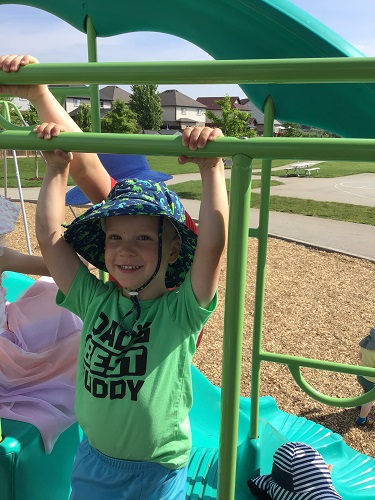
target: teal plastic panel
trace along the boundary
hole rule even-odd
[[[248,472],[251,466],[251,447],[256,446],[260,451],[260,461],[259,474],[266,474],[271,472],[273,454],[281,444],[291,441],[302,441],[317,449],[323,456],[326,462],[333,465],[332,477],[335,487],[345,500],[373,500],[375,496],[375,460],[352,449],[346,444],[341,436],[314,422],[282,411],[278,408],[274,399],[268,396],[260,400],[260,414],[259,439],[251,444],[249,437],[251,399],[241,397],[239,422],[236,500],[252,498],[245,481],[250,478]],[[221,390],[212,384],[193,365],[192,370],[193,379],[194,403],[190,416],[193,433],[193,450],[189,464],[188,485],[188,500],[210,500],[214,498],[217,490],[217,453],[219,441],[220,403]]]
[[[35,280],[25,275],[9,271],[3,272],[2,286],[7,289],[6,295],[6,299],[10,302],[15,301],[19,296],[22,293],[31,285],[33,284]]]
[[[98,37],[106,37],[124,33],[143,31],[167,33],[189,41],[200,47],[216,59],[262,59],[344,57],[363,56],[358,50],[323,24],[287,0],[221,0],[191,1],[187,10],[185,0],[161,1],[148,0],[133,2],[121,0],[107,0],[105,10],[100,0],[87,0],[78,4],[75,0],[52,2],[48,0],[13,0],[12,3],[34,6],[51,13],[85,33],[85,18],[89,16]],[[242,85],[243,92],[261,109],[268,95],[272,95],[278,120],[295,122],[322,128],[346,137],[374,137],[375,115],[372,111],[375,105],[375,84],[303,85]],[[8,0],[0,0],[0,4],[7,4]],[[153,60],[155,55],[151,54],[149,60]],[[180,22],[182,11],[184,22]]]
[[[45,454],[42,440],[39,431],[30,424],[6,419],[2,419],[2,424],[4,439],[0,444],[0,470],[1,500],[67,500],[69,496],[71,470],[80,437],[78,425],[74,424],[61,434],[50,454]]]

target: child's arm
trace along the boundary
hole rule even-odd
[[[52,122],[57,123],[64,127],[65,131],[74,132],[82,132],[78,126],[55,98],[46,85],[0,85],[0,93],[7,93],[26,98],[33,104],[37,111],[41,122]],[[111,189],[111,180],[109,175],[103,166],[96,154],[90,153],[75,153],[70,166],[70,174],[76,183],[80,188],[93,203],[98,203],[107,197]],[[0,69],[5,72],[17,72],[19,68],[28,64],[35,64],[39,61],[32,56],[26,55],[21,56],[13,55],[0,56]]]
[[[46,276],[50,276],[49,271],[42,257],[25,254],[10,248],[5,247],[3,255],[0,258],[0,273],[7,271],[11,271],[26,274],[39,275]]]
[[[38,199],[36,213],[36,234],[43,257],[51,275],[62,292],[67,295],[81,262],[76,253],[64,239],[61,225],[65,218],[65,196],[69,171],[69,164],[72,158],[72,153],[57,150],[44,153],[47,164],[46,171]],[[37,128],[37,132],[43,132],[43,137],[50,137],[52,129],[64,132],[64,128],[54,124],[42,124]]]
[[[203,307],[207,307],[213,299],[217,289],[222,262],[227,239],[228,213],[228,204],[223,161],[219,158],[195,158],[179,157],[180,165],[190,161],[198,164],[202,180],[202,196],[199,217],[199,232],[196,251],[191,271],[191,277],[193,290],[199,304]],[[182,137],[183,145],[188,146],[192,151],[205,147],[207,141],[212,141],[223,134],[220,129],[202,128],[196,127],[185,129]]]

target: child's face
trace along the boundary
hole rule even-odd
[[[158,259],[159,217],[143,215],[135,216],[122,216],[110,217],[105,220],[106,235],[105,261],[108,272],[120,283],[123,288],[134,290],[143,285],[152,275],[156,268]],[[140,298],[155,298],[165,293],[165,275],[168,264],[173,262],[177,259],[180,248],[180,243],[176,232],[170,223],[164,218],[162,254],[162,260],[158,274],[144,290],[140,292]]]

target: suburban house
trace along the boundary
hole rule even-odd
[[[240,99],[239,96],[230,97],[231,107],[243,111],[247,112],[251,115],[249,119],[249,127],[255,130],[259,136],[263,135],[264,119],[264,114],[247,98]],[[222,112],[220,106],[216,103],[225,97],[221,97],[198,97],[197,101],[205,105],[207,109],[211,111],[221,118]],[[275,120],[274,125],[274,130],[275,134],[279,134],[281,123]],[[212,123],[207,117],[205,122],[208,124]]]
[[[216,103],[224,97],[199,97],[195,100],[175,89],[170,89],[160,93],[161,105],[163,109],[162,122],[160,133],[164,134],[177,133],[181,133],[187,126],[204,126],[212,123],[205,115],[206,110],[210,110],[218,116],[222,115],[221,107]],[[230,99],[231,107],[250,113],[249,122],[249,127],[255,130],[259,136],[263,134],[264,114],[247,98],[242,99],[233,95]],[[113,102],[119,99],[128,104],[131,96],[129,92],[115,85],[109,85],[99,90],[101,118],[111,109]],[[74,118],[78,108],[82,103],[90,104],[89,90],[86,95],[78,97],[74,93],[75,85],[57,86],[51,85],[50,87],[53,93],[53,87],[68,87],[71,92],[66,98],[64,107],[69,114]],[[28,109],[28,101],[24,99],[15,98],[13,102],[18,106],[21,111]],[[281,123],[275,120],[274,125],[274,131],[275,135],[281,135],[284,128]]]
[[[131,94],[125,90],[119,87],[114,85],[110,85],[103,88],[99,90],[100,108],[100,113],[102,118],[112,107],[112,103],[118,99],[123,101],[128,105],[130,98]],[[83,103],[90,104],[90,100],[89,96],[85,97],[78,97],[68,96],[65,101],[65,109],[73,118],[79,106]],[[74,94],[74,87],[72,87],[72,94]]]
[[[175,89],[171,89],[160,93],[161,105],[163,109],[162,122],[162,129],[177,130],[183,130],[189,126],[205,126],[206,122],[206,118],[205,114],[206,106],[189,97]]]

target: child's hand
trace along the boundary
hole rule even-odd
[[[217,137],[223,136],[222,130],[218,128],[202,127],[188,127],[183,130],[182,143],[184,146],[188,146],[191,151],[194,151],[198,149],[203,149],[206,145],[208,141],[213,141],[217,139]],[[193,157],[181,156],[177,159],[180,164],[184,164],[188,162],[193,162],[197,164],[200,169],[205,168],[211,168],[219,164],[222,162],[220,158],[203,158]]]
[[[48,165],[58,170],[65,170],[73,158],[73,154],[70,152],[66,152],[59,149],[55,149],[54,151],[43,151],[43,155]],[[34,128],[34,132],[38,135],[38,137],[46,140],[50,140],[54,137],[56,137],[62,132],[66,131],[64,127],[58,124],[52,123],[45,123],[38,125]]]
[[[30,101],[48,90],[47,85],[0,85],[0,93],[10,94],[30,100]],[[17,72],[19,68],[30,64],[36,64],[40,62],[35,57],[28,55],[18,55],[13,54],[7,55],[0,56],[0,70],[6,73],[13,72]]]

